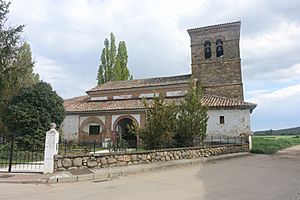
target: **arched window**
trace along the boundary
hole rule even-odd
[[[211,56],[211,42],[209,41],[205,41],[204,46],[205,58],[210,58]]]
[[[218,39],[216,42],[216,53],[217,57],[222,57],[224,55],[223,48],[223,43],[221,39]]]

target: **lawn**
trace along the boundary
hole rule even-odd
[[[252,148],[251,152],[253,153],[266,154],[273,154],[282,149],[297,145],[300,145],[300,137],[299,135],[295,135],[293,136],[253,136],[252,141]]]

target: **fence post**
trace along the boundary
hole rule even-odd
[[[67,144],[68,146],[67,141],[68,140],[64,140],[64,155],[68,154],[67,153]]]
[[[13,159],[14,148],[15,138],[15,134],[13,134],[10,148],[9,163],[8,173],[9,172],[11,172]]]
[[[53,173],[54,171],[54,154],[55,156],[58,152],[58,144],[59,132],[54,128],[56,128],[56,124],[55,123],[51,123],[51,129],[48,131],[46,133],[45,149],[44,156],[44,168],[43,173]]]
[[[94,138],[93,147],[94,153],[95,155],[96,149],[96,140]]]

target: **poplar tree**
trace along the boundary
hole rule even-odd
[[[128,60],[128,56],[125,41],[120,41],[118,47],[118,51],[117,51],[115,43],[115,37],[113,33],[111,33],[110,36],[110,41],[107,37],[104,41],[104,47],[101,54],[100,60],[100,64],[98,70],[97,78],[98,84],[100,84],[111,81],[126,80],[132,79],[132,76],[131,76],[127,66]]]
[[[127,66],[128,60],[127,48],[126,47],[125,41],[120,41],[118,47],[118,53],[116,57],[116,62],[114,68],[114,80],[131,80],[132,78],[132,76],[130,74],[129,70]]]

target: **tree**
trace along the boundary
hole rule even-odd
[[[126,47],[125,41],[120,41],[118,47],[118,53],[116,57],[116,62],[114,68],[114,80],[130,80],[134,77],[131,76],[127,66],[128,60],[127,48]]]
[[[18,95],[14,96],[4,111],[4,121],[10,131],[17,134],[17,140],[19,144],[28,146],[29,145],[37,144],[42,146],[44,144],[45,136],[46,131],[49,129],[51,121],[52,122],[56,123],[59,127],[63,121],[65,112],[63,104],[63,100],[56,92],[52,90],[50,84],[44,82],[40,82],[33,85],[22,90]]]
[[[199,137],[202,141],[205,137],[208,117],[207,112],[207,108],[201,104],[201,99],[203,94],[201,88],[196,86],[194,83],[191,83],[188,92],[181,102],[182,103],[178,106],[179,110],[177,117],[177,126],[176,130],[175,139],[179,146],[191,146],[195,137]]]
[[[22,87],[28,86],[34,83],[39,76],[32,73],[34,64],[31,57],[31,52],[29,44],[25,43],[21,40],[21,34],[23,30],[24,25],[15,26],[7,25],[7,17],[9,10],[10,2],[0,0],[0,132],[4,132],[5,128],[5,125],[2,120],[3,116],[3,110],[7,105],[11,98],[19,92]]]
[[[167,104],[164,99],[164,97],[155,97],[151,104],[144,103],[147,110],[146,113],[146,121],[144,127],[136,129],[136,131],[142,139],[146,147],[150,149],[156,148],[167,147],[169,142],[172,138],[175,131],[176,124],[176,108],[174,104]]]
[[[106,38],[104,41],[104,47],[101,54],[100,63],[97,76],[98,84],[100,84],[111,81],[124,80],[128,80],[133,78],[131,77],[127,65],[128,61],[128,57],[127,52],[126,45],[124,41],[120,41],[118,47],[118,54],[117,52],[115,42],[115,37],[112,32],[110,35],[110,40]]]

